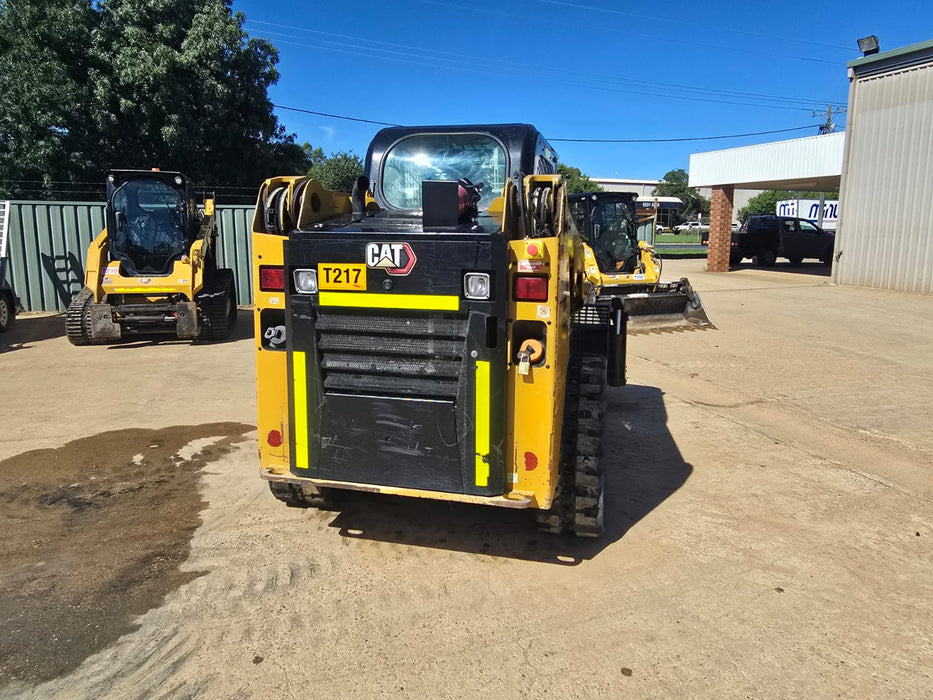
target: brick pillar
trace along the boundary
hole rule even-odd
[[[729,260],[731,245],[731,229],[734,195],[734,185],[713,186],[710,213],[710,229],[707,264],[707,270],[711,272],[729,272]]]

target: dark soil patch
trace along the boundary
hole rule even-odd
[[[13,681],[32,683],[54,678],[72,669],[122,635],[135,629],[131,619],[160,604],[166,594],[199,575],[178,570],[188,555],[190,539],[201,521],[199,513],[205,504],[198,493],[199,472],[204,465],[219,458],[254,427],[237,423],[217,423],[197,426],[177,426],[159,430],[137,429],[113,431],[75,440],[57,449],[34,450],[0,462],[0,655],[0,689]],[[177,457],[179,450],[194,439],[222,437],[190,461]]]

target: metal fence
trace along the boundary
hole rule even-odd
[[[85,258],[88,246],[104,227],[105,203],[22,201],[11,201],[9,206],[8,251],[9,262],[8,277],[26,311],[64,311],[71,299],[83,286]],[[251,256],[250,231],[254,207],[242,205],[217,206],[216,212],[219,232],[218,262],[221,266],[232,268],[235,276],[239,303],[244,306],[252,303]]]

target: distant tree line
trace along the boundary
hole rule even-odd
[[[700,194],[698,188],[688,186],[689,177],[684,169],[674,169],[665,174],[661,183],[654,189],[653,194],[657,196],[667,196],[679,198],[683,204],[674,217],[673,224],[695,220],[708,220],[710,209],[710,200]]]
[[[199,183],[219,186],[218,198],[239,194],[252,199],[261,180],[276,174],[316,172],[326,179],[343,177],[345,168],[363,168],[357,157],[343,152],[327,158],[319,148],[298,145],[277,120],[266,90],[278,80],[276,48],[267,40],[249,37],[243,29],[244,14],[231,11],[231,0],[1,0],[0,5],[0,198],[101,200],[104,172],[113,168],[180,170]]]

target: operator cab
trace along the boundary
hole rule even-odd
[[[572,217],[579,232],[592,248],[600,270],[605,273],[632,273],[639,265],[639,252],[637,232],[637,216],[635,207],[636,193],[612,192],[610,193],[590,193],[570,195],[568,198]]]
[[[174,262],[187,254],[198,232],[199,218],[193,183],[181,173],[156,171],[111,171],[107,178],[107,228],[110,233],[110,258],[120,262],[123,273],[130,276],[164,276],[170,274]]]
[[[431,127],[430,131],[415,127],[394,127],[381,130],[374,138],[366,157],[366,171],[373,195],[382,212],[381,219],[420,218],[424,223],[424,230],[431,230],[464,227],[473,231],[499,228],[490,219],[488,212],[493,201],[500,197],[509,178],[521,189],[524,174],[556,174],[558,156],[534,126],[523,124],[499,125]]]

